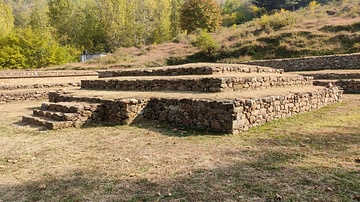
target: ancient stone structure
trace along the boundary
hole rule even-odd
[[[139,99],[130,99],[112,100],[84,97],[79,97],[58,93],[51,93],[49,100],[57,104],[43,104],[46,106],[50,106],[54,105],[53,109],[57,109],[62,116],[77,117],[70,113],[79,112],[78,107],[73,107],[74,110],[67,106],[86,102],[96,104],[92,111],[76,115],[79,117],[83,117],[80,125],[77,118],[72,124],[78,123],[78,126],[88,123],[96,123],[103,122],[113,124],[129,124],[136,120],[157,120],[191,128],[229,133],[236,133],[247,130],[251,127],[265,123],[275,119],[286,117],[306,111],[310,111],[335,102],[339,102],[341,98],[341,91],[335,87],[331,87],[315,92],[290,94],[283,96],[273,96],[250,99],[218,100],[196,99],[179,99],[161,98]],[[48,113],[34,110],[36,115],[42,115]],[[48,116],[49,117],[55,116],[57,121],[62,119],[58,119],[59,115],[55,113]],[[48,128],[54,128],[50,123]],[[85,109],[87,107],[82,107],[81,110]]]
[[[38,90],[40,91],[35,91],[17,92],[10,92],[12,91],[1,93],[0,91],[0,103],[3,103],[15,101],[34,100],[42,100],[48,98],[48,95],[49,91],[47,90]]]
[[[166,122],[178,126],[183,126],[196,129],[215,131],[226,133],[237,133],[278,118],[287,117],[302,112],[317,109],[328,104],[340,101],[342,92],[335,85],[328,88],[320,88],[313,92],[290,93],[274,96],[267,96],[251,98],[236,97],[229,99],[219,99],[215,98],[209,99],[181,98],[158,97],[140,98],[129,97],[120,99],[114,98],[76,96],[76,91],[70,94],[64,93],[49,93],[49,103],[44,103],[40,109],[34,110],[32,116],[24,116],[23,121],[29,123],[41,125],[51,129],[55,129],[73,126],[78,127],[82,125],[103,123],[108,124],[129,124],[137,121],[156,120]],[[178,67],[179,71],[175,68],[154,68],[150,70],[106,71],[101,77],[117,76],[109,79],[89,80],[83,80],[81,84],[82,89],[110,90],[159,91],[163,90],[170,91],[196,91],[216,93],[220,94],[226,91],[238,91],[247,90],[256,91],[263,88],[298,86],[311,86],[314,78],[282,74],[282,70],[277,70],[265,67],[252,67],[247,65],[207,64],[193,64]],[[132,80],[129,76],[139,76],[143,74],[144,79],[137,78]],[[186,76],[189,72],[194,73],[197,77]],[[148,78],[149,73],[152,77],[161,75],[161,78]],[[270,76],[263,75],[267,72]]]
[[[360,53],[356,53],[354,54],[334,55],[310,57],[296,58],[283,59],[265,60],[252,61],[244,63],[243,64],[253,65],[257,65],[270,67],[278,69],[282,69],[286,72],[295,71],[312,71],[316,70],[335,69],[335,70],[342,69],[360,69]]]
[[[169,76],[192,75],[212,75],[230,73],[277,73],[282,74],[284,70],[266,67],[249,65],[220,64],[198,63],[196,64],[191,64],[175,66],[160,68],[133,69],[125,70],[112,70],[98,71],[99,78],[115,77],[144,76]]]
[[[238,91],[251,89],[252,90],[276,87],[284,87],[300,85],[312,85],[313,77],[293,76],[258,76],[254,75],[253,77],[235,77],[205,78],[179,78],[173,79],[165,78],[149,80],[142,79],[126,80],[113,79],[109,80],[81,80],[81,89],[114,90],[125,91],[129,90],[136,91],[186,91],[209,92]]]
[[[17,78],[34,78],[53,77],[68,77],[87,76],[96,76],[98,75],[97,72],[91,71],[4,71],[0,72],[0,79]]]
[[[0,86],[0,90],[9,90],[26,89],[42,89],[58,87],[76,87],[80,86],[80,83],[78,82],[71,82],[69,83],[56,83],[40,84],[22,85],[4,85]]]
[[[360,93],[360,80],[342,80],[343,79],[339,80],[332,81],[324,80],[316,80],[314,83],[314,85],[323,86],[328,86],[330,82],[333,85],[337,86],[345,92],[343,93],[355,94],[356,92],[356,94]]]

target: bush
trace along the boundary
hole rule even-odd
[[[295,13],[294,12],[290,12],[283,9],[281,9],[280,12],[278,12],[272,15],[268,15],[266,14],[262,15],[257,21],[257,22],[263,29],[269,26],[274,29],[277,30],[281,28],[289,25],[293,25],[297,23],[301,17]]]
[[[210,34],[203,30],[201,30],[199,34],[194,43],[194,45],[202,51],[207,53],[209,54],[213,53],[218,50],[220,46],[219,45],[211,36]]]

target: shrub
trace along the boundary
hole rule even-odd
[[[209,54],[213,53],[219,49],[219,44],[216,42],[215,41],[207,31],[201,30],[195,42],[194,41],[194,45],[202,51],[207,53]]]

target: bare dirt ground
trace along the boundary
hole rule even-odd
[[[74,83],[79,82],[82,80],[91,79],[95,79],[98,77],[96,76],[80,76],[76,77],[61,77],[41,78],[18,78],[4,79],[0,79],[0,85],[10,85],[8,86],[23,85],[42,84],[53,84],[70,83]]]
[[[0,189],[0,201],[281,201],[357,201],[360,197],[360,95],[344,95],[343,102],[325,107],[319,110],[272,122],[237,135],[221,135],[198,131],[186,131],[181,128],[174,128],[156,122],[129,126],[103,126],[78,129],[73,128],[53,131],[24,126],[19,123],[22,114],[28,114],[30,109],[40,105],[39,101],[0,104]]]

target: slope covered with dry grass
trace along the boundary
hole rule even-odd
[[[215,43],[215,47],[209,51],[205,51],[200,48],[195,47],[196,42],[199,37],[200,33],[189,35],[181,34],[172,42],[147,46],[126,48],[121,48],[106,57],[93,60],[85,64],[70,64],[61,66],[55,68],[110,68],[149,67],[188,63],[191,62],[235,62],[262,59],[285,58],[360,52],[360,2],[356,0],[309,8],[305,8],[295,12],[285,11],[284,10],[272,15],[265,15],[252,21],[239,25],[228,28],[221,28],[216,32],[210,34]]]

